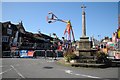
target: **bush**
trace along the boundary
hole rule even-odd
[[[76,54],[75,54],[70,50],[69,50],[65,52],[64,55],[65,61],[66,59],[68,63],[69,61],[77,58]]]
[[[97,61],[95,62],[100,63],[106,63],[110,61],[107,59],[107,57],[108,55],[103,52],[99,51],[97,54]]]

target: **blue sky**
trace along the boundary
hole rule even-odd
[[[59,18],[65,20],[71,20],[72,25],[73,27],[74,33],[76,40],[79,40],[82,34],[82,14],[81,5],[83,4],[87,6],[86,10],[85,8],[86,14],[86,18],[87,36],[91,37],[90,36],[94,35],[95,38],[99,39],[104,37],[107,36],[111,37],[113,32],[115,32],[118,26],[118,3],[116,2],[78,2],[3,2],[2,5],[2,22],[11,21],[11,22],[16,24],[22,20],[26,31],[37,33],[37,32],[39,28],[41,32],[49,35],[51,33],[56,33],[59,38],[60,38],[65,35],[63,34],[66,27],[66,24],[61,22],[56,22],[52,24],[48,24],[46,20],[46,16],[47,16],[49,11],[51,11]],[[98,35],[101,35],[101,37],[98,37]]]

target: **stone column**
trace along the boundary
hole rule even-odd
[[[83,5],[81,6],[82,10],[82,36],[80,38],[81,41],[89,41],[89,37],[86,36],[86,23],[85,10],[83,10],[87,7]]]
[[[85,13],[84,9],[87,7],[83,5],[81,6],[82,10],[82,37],[86,37],[86,22],[85,17]]]
[[[86,35],[86,28],[85,15],[85,11],[83,11],[82,14],[82,37],[85,37]]]

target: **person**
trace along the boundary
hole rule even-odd
[[[57,48],[56,44],[52,44],[54,45],[51,45],[52,51],[52,60],[54,56],[55,60],[54,58],[55,61],[57,56],[56,54],[56,50]]]
[[[51,47],[51,50],[53,50],[53,45],[49,46]],[[53,60],[53,51],[51,56],[52,58]]]
[[[13,50],[11,50],[11,53],[10,55],[13,59],[15,55],[15,51]]]
[[[54,56],[54,60],[58,60],[55,58],[57,57],[55,48],[53,51]]]
[[[47,50],[45,48],[45,59],[47,56]]]
[[[34,52],[33,57],[36,58],[37,58],[37,54],[38,53]]]

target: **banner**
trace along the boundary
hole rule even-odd
[[[21,50],[20,53],[20,57],[28,57],[27,52],[28,54],[28,50]]]
[[[36,51],[31,50],[27,51],[29,50],[21,50],[20,53],[20,57],[33,57],[34,56],[34,52]]]
[[[28,51],[27,57],[28,56],[29,57],[33,57],[35,51]]]

